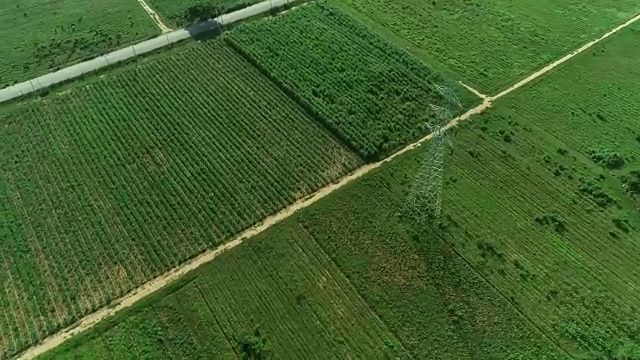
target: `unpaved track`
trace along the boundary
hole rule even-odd
[[[486,99],[488,96],[479,92],[479,91],[465,84],[461,81],[459,81],[459,84],[477,96],[483,99]]]
[[[118,305],[111,307],[105,307],[81,319],[75,326],[64,329],[46,338],[39,344],[27,350],[21,355],[20,359],[31,359],[57,346],[70,337],[89,329],[100,321],[118,311],[128,307],[145,297],[162,288],[174,280],[210,261],[226,250],[231,249],[239,245],[247,239],[264,231],[295,213],[296,211],[307,207],[342,187],[401,155],[418,147],[425,142],[431,139],[433,135],[429,134],[379,162],[364,165],[339,181],[329,185],[285,208],[276,214],[268,217],[257,225],[243,232],[232,240],[212,250],[208,250],[195,258],[144,284],[138,288],[115,301]],[[596,44],[632,24],[640,19],[640,13],[638,15],[599,38],[588,43],[560,59],[555,61],[496,95],[484,98],[483,103],[451,121],[442,129],[447,130],[455,126],[460,122],[480,113],[493,105],[494,101],[533,81]]]
[[[154,22],[160,29],[162,33],[166,33],[172,31],[172,29],[165,25],[162,21],[159,15],[147,4],[145,0],[137,0],[138,2],[147,13]]]

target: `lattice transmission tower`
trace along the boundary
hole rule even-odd
[[[462,106],[457,96],[452,88],[447,86],[435,85],[434,87],[442,96],[446,104],[445,106],[441,106],[430,104],[430,110],[435,116],[437,120],[434,124],[427,124],[432,133],[432,137],[429,148],[417,173],[413,189],[409,197],[409,206],[412,214],[416,220],[421,221],[439,217],[441,212],[442,194],[442,182],[444,166],[445,150],[445,144],[451,143],[443,129],[453,118],[452,108],[457,112]]]

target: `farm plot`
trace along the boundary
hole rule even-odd
[[[335,8],[322,4],[314,4],[300,7],[271,19],[243,24],[232,30],[226,38],[231,44],[276,81],[294,98],[315,113],[316,117],[366,159],[379,158],[391,152],[410,140],[418,137],[428,130],[427,124],[436,116],[428,111],[430,103],[440,104],[443,98],[432,85],[444,83],[442,77],[415,59],[409,54],[392,46],[360,24]],[[477,100],[468,93],[462,91],[465,104]]]
[[[168,19],[175,27],[183,27],[199,21],[203,21],[217,17],[220,14],[228,13],[248,6],[261,1],[262,0],[211,0],[207,1],[195,0],[181,0],[177,1],[171,0],[150,0],[149,2],[157,12]]]
[[[316,359],[338,358],[397,359],[406,358],[404,350],[353,289],[345,277],[301,227],[285,225],[258,237],[222,255],[213,262],[189,275],[185,286],[172,293],[161,295],[161,299],[121,313],[87,333],[75,338],[42,357],[51,359],[97,357],[108,359],[138,358],[146,356],[152,358],[242,358],[243,353],[238,343],[257,330],[266,342],[273,359]]]
[[[305,229],[343,272],[365,300],[415,359],[564,359],[564,355],[534,326],[518,313],[516,307],[498,293],[443,241],[431,233],[415,227],[411,222],[399,216],[403,211],[407,191],[412,184],[413,175],[422,160],[422,153],[413,153],[398,159],[301,213],[297,217],[298,225]]]
[[[136,0],[81,1],[63,0],[53,2],[41,0],[14,1],[0,0],[0,53],[0,88],[16,82],[28,79],[88,57],[101,54],[125,44],[140,40],[160,32]]]
[[[410,47],[428,61],[436,63],[457,73],[462,79],[486,93],[495,93],[529,73],[604,33],[609,29],[628,20],[640,11],[640,4],[633,0],[612,1],[608,0],[583,1],[577,0],[524,0],[506,1],[494,0],[478,2],[464,0],[440,1],[406,0],[402,1],[386,0],[333,0],[344,8],[351,7],[378,29],[404,46]]]
[[[0,223],[2,280],[4,285],[0,294],[0,354],[11,354],[189,258],[225,240],[259,220],[360,165],[361,160],[337,142],[276,87],[222,41],[198,43],[135,67],[113,73],[83,86],[6,110],[0,118]]]
[[[458,250],[563,347],[579,358],[637,358],[640,354],[640,315],[636,306],[640,301],[640,272],[636,265],[640,260],[640,112],[637,80],[640,76],[637,60],[640,53],[636,44],[640,28],[637,24],[596,47],[527,89],[500,101],[495,109],[477,118],[458,134],[445,202],[450,208],[452,242]]]

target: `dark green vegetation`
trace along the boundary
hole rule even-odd
[[[218,15],[234,11],[258,2],[262,0],[177,0],[150,0],[149,3],[163,18],[167,18],[173,25],[181,27],[201,21],[203,21],[217,17]]]
[[[68,0],[55,1],[33,0],[20,1],[0,0],[0,60],[0,88],[15,82],[28,79],[88,57],[97,55],[114,49],[124,44],[131,43],[159,33],[153,22],[138,3],[134,0],[108,0],[104,1]]]
[[[144,357],[162,359],[177,358],[242,359],[245,354],[268,354],[273,359],[309,359],[346,358],[387,359],[406,358],[404,350],[353,289],[347,280],[307,233],[294,222],[290,221],[222,255],[209,264],[191,274],[173,289],[169,289],[101,324],[96,328],[68,342],[43,357],[52,359],[81,358],[119,359]],[[250,359],[260,359],[265,357],[246,357]]]
[[[640,11],[640,4],[634,0],[595,0],[591,1],[573,0],[496,0],[480,1],[456,0],[331,0],[346,8],[351,7],[359,12],[364,20],[374,24],[377,29],[403,46],[409,47],[429,63],[438,63],[458,74],[462,80],[485,92],[494,93],[527,74],[606,32],[611,28],[629,19]]]
[[[0,115],[0,215],[0,276],[4,285],[0,294],[0,356],[17,351],[111,300],[203,251],[224,241],[250,225],[360,165],[360,159],[340,145],[291,100],[221,40],[188,46],[98,79],[64,92],[9,108]]]
[[[429,104],[439,104],[443,102],[441,95],[433,88],[433,84],[441,84],[444,79],[408,54],[386,42],[369,30],[335,8],[321,4],[309,4],[271,19],[243,24],[232,30],[227,39],[249,59],[283,87],[296,100],[314,113],[316,117],[366,159],[378,158],[388,154],[410,140],[418,137],[428,131],[427,123],[432,122],[435,116],[429,112]],[[473,101],[469,94],[464,93],[463,97],[466,103]]]

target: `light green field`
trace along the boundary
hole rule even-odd
[[[402,0],[331,0],[342,7],[356,9],[362,18],[403,47],[408,47],[428,62],[450,70],[467,83],[486,93],[494,93],[555,59],[560,57],[583,44],[603,34],[609,29],[624,22],[640,12],[640,4],[633,0],[596,0],[587,2],[580,0],[515,0],[507,1],[493,0],[477,2],[464,0]]]
[[[0,275],[4,285],[0,295],[0,356],[14,353],[170,269],[210,247],[218,245],[258,221],[359,166],[362,161],[346,149],[289,98],[221,40],[196,43],[145,60],[140,65],[114,71],[62,92],[8,107],[0,115],[0,244]]]
[[[406,354],[395,338],[375,316],[332,262],[302,228],[295,226],[282,226],[223,254],[213,262],[189,275],[182,287],[158,295],[141,306],[128,310],[80,337],[74,339],[41,358],[62,359],[94,358],[109,359],[141,358],[174,359],[182,358],[233,359],[243,358],[237,344],[238,340],[258,327],[268,343],[271,359],[342,359],[346,358],[391,359],[406,358]]]
[[[536,83],[497,103],[496,108],[473,120],[471,124],[457,133],[445,201],[451,221],[450,240],[464,256],[563,347],[580,358],[600,358],[610,353],[633,359],[640,357],[640,316],[636,305],[640,303],[640,272],[635,264],[640,262],[640,118],[640,95],[637,84],[640,72],[637,62],[640,51],[636,45],[640,26],[634,25],[606,42],[581,55]]]
[[[0,88],[15,82],[35,77],[85,58],[105,53],[126,44],[134,42],[161,33],[136,0],[76,1],[68,0],[52,1],[38,0],[17,1],[0,0],[0,60]]]

